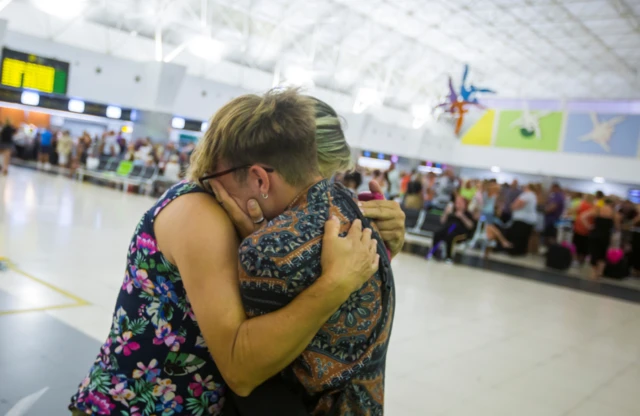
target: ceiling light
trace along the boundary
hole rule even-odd
[[[605,178],[601,177],[594,177],[593,180],[594,183],[598,183],[600,184],[605,183]]]
[[[118,107],[114,106],[108,106],[106,110],[106,116],[109,118],[116,119],[120,119],[122,114],[122,109]]]
[[[84,101],[79,100],[75,99],[70,99],[68,103],[68,110],[72,112],[81,113],[83,113],[85,109],[85,105]]]
[[[53,16],[65,19],[72,19],[82,14],[88,2],[87,0],[58,0],[54,1],[50,0],[33,0],[36,7],[42,11]]]
[[[382,94],[375,89],[367,88],[360,88],[356,97],[353,108],[353,112],[358,114],[362,113],[369,107],[382,104]]]
[[[491,168],[491,172],[495,173],[499,173],[501,171],[500,167],[496,166],[492,166]]]
[[[284,75],[285,83],[295,86],[302,87],[314,87],[313,75],[312,71],[306,69],[301,67],[293,66],[286,69]]]
[[[224,43],[207,36],[197,36],[189,42],[187,49],[194,55],[206,60],[217,62],[221,60],[225,47]]]
[[[22,104],[35,106],[39,105],[39,102],[40,98],[39,94],[31,91],[23,91],[21,95],[21,102]]]
[[[202,122],[201,127],[201,132],[205,132],[208,128],[209,127],[209,123],[206,121],[204,122]]]
[[[183,118],[177,117],[173,117],[171,124],[171,126],[175,129],[184,129],[185,125],[185,119]]]

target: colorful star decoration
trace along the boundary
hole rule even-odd
[[[456,119],[455,134],[459,136],[464,120],[464,116],[468,111],[468,106],[472,105],[482,107],[477,98],[477,93],[495,93],[495,91],[487,88],[479,88],[472,84],[467,85],[467,79],[469,71],[469,66],[465,65],[460,87],[460,93],[456,92],[451,76],[449,76],[449,93],[444,102],[437,105],[434,110],[444,108],[444,112],[449,114]]]

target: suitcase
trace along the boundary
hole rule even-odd
[[[623,279],[629,276],[630,272],[629,261],[628,256],[626,256],[622,249],[614,248],[610,248],[607,253],[606,264],[603,274],[606,277],[614,279]]]
[[[546,257],[546,267],[558,270],[564,271],[570,268],[573,260],[573,257],[570,249],[561,245],[557,244],[549,247]]]

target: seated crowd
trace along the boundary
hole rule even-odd
[[[402,204],[408,218],[419,218],[416,212],[421,211],[426,219],[439,215],[440,221],[430,223],[430,227],[413,227],[416,232],[426,232],[433,238],[429,257],[442,257],[448,262],[453,261],[453,247],[463,241],[477,243],[481,240],[486,256],[491,246],[512,256],[547,254],[554,246],[562,246],[569,250],[576,265],[583,265],[588,258],[592,268],[591,277],[596,278],[603,276],[608,259],[612,252],[619,252],[634,275],[640,276],[640,207],[615,195],[606,196],[601,192],[589,194],[563,189],[556,182],[547,188],[538,183],[521,185],[515,180],[510,184],[501,184],[495,179],[482,180],[457,178],[453,170],[445,169],[440,176],[432,172],[425,174],[415,171],[408,173],[398,173],[393,163],[387,172],[373,171],[360,168],[335,179],[343,182],[353,193],[363,190],[362,186],[371,179],[378,181],[387,194],[386,198],[393,198]],[[406,228],[411,232],[412,223]]]

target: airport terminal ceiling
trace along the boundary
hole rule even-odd
[[[93,44],[95,52],[132,56],[142,60],[164,60],[187,66],[192,73],[198,73],[222,60],[276,74],[283,73],[292,78],[312,78],[315,85],[331,90],[350,93],[365,86],[384,92],[385,105],[406,109],[419,102],[427,103],[446,93],[446,76],[460,72],[464,64],[471,65],[471,82],[494,87],[500,97],[547,98],[626,99],[640,96],[640,2],[632,0],[254,0],[29,0],[5,1],[2,15],[9,20],[9,30],[32,34],[64,43],[73,43],[64,33],[75,25],[86,25],[86,37],[95,37],[95,43],[83,38],[83,46]],[[104,38],[117,32],[117,46]],[[33,22],[25,28],[25,11]]]

